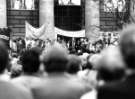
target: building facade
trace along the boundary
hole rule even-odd
[[[58,27],[65,30],[72,31],[76,31],[80,30],[85,29],[86,35],[86,37],[90,39],[94,39],[98,37],[99,33],[99,31],[115,31],[119,29],[127,20],[126,20],[129,16],[130,9],[129,6],[131,1],[129,0],[79,0],[81,1],[76,3],[77,0],[27,0],[0,0],[0,8],[2,9],[0,12],[0,17],[2,21],[0,24],[0,27],[10,27],[12,31],[11,36],[25,36],[25,22],[27,21],[33,26],[38,28],[39,27],[45,23],[49,24],[47,28],[49,32],[48,31],[49,35],[51,33],[53,37],[55,32],[53,27]],[[118,1],[117,3],[113,1]]]

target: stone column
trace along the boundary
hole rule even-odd
[[[0,0],[0,21],[1,19],[0,24],[0,28],[4,28],[7,27],[7,15],[6,12],[7,14],[7,10],[6,6],[7,8],[6,3],[7,0]]]
[[[40,1],[39,6],[40,6],[39,9],[40,10],[39,13],[39,23],[41,27],[44,23],[46,26],[45,32],[46,36],[45,34],[44,39],[48,39],[47,38],[51,39],[55,39],[54,24],[54,0],[38,0]]]
[[[101,1],[97,0],[85,0],[85,23],[86,37],[90,39],[89,40],[93,41],[92,42],[96,40],[99,36],[99,32],[100,20],[100,15],[99,10],[100,12],[99,6],[99,2]]]
[[[135,4],[134,0],[130,0],[130,17],[131,23],[135,23],[135,9],[134,8]]]

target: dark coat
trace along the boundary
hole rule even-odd
[[[127,77],[128,78],[124,81],[119,82],[115,82],[102,86],[98,88],[98,99],[135,99],[135,75],[134,75]]]

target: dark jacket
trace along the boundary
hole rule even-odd
[[[102,86],[98,88],[98,99],[135,99],[135,75],[130,75],[132,76],[126,77],[128,78],[124,81],[110,83],[106,85]]]

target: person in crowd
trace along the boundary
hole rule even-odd
[[[91,90],[91,88],[85,85],[84,82],[81,82],[80,79],[74,78],[76,77],[70,77],[72,76],[67,73],[66,74],[67,68],[68,58],[68,54],[67,50],[60,45],[58,44],[54,44],[56,45],[51,46],[47,53],[44,56],[44,58],[43,63],[45,67],[45,71],[46,71],[48,76],[42,79],[41,83],[38,83],[36,87],[35,85],[32,89],[33,94],[35,99],[68,99],[78,99],[86,92],[90,90]]]
[[[124,63],[121,56],[120,52],[118,48],[114,46],[109,46],[109,47],[103,50],[100,54],[100,58],[98,58],[98,60],[96,62],[96,67],[94,67],[98,72],[97,78],[97,82],[98,82],[96,86],[102,86],[106,84],[109,84],[115,81],[120,81],[125,79],[123,79],[124,77]],[[97,99],[97,91],[95,86],[95,89],[91,92],[88,93],[84,95],[81,99],[88,99],[88,96],[91,99]]]
[[[10,75],[8,74],[9,60],[8,52],[7,48],[5,44],[1,39],[0,42],[0,80],[9,81],[10,79]]]
[[[82,78],[83,79],[87,82],[91,84],[92,86],[92,91],[89,92],[85,94],[80,98],[83,99],[96,99],[97,97],[97,92],[96,87],[98,82],[97,77],[98,71],[96,69],[98,62],[98,61],[101,57],[101,55],[99,54],[90,54],[87,58],[87,62],[85,68],[84,67],[83,71],[80,72],[80,75]]]
[[[125,76],[124,69],[125,71],[125,66],[124,62],[122,58],[121,51],[120,53],[119,47],[114,46],[110,46],[106,48],[101,52],[101,57],[98,62],[98,64],[96,68],[98,70],[98,74],[99,86],[101,86],[107,83],[111,83],[115,81],[115,82],[118,81],[124,80]]]
[[[78,73],[79,74],[79,78],[80,77],[85,80],[85,81],[90,83],[94,89],[97,84],[97,70],[95,68],[97,65],[97,63],[100,57],[101,57],[100,54],[90,54],[92,55],[88,55],[86,59],[85,65],[83,66],[83,70]]]
[[[17,84],[22,85],[28,88],[29,88],[40,80],[39,77],[41,76],[39,72],[40,64],[40,57],[39,59],[40,55],[40,49],[36,48],[31,48],[33,49],[27,50],[25,51],[20,58],[21,63],[22,67],[22,73],[23,71],[22,75],[16,78],[12,79],[12,82]]]
[[[20,56],[16,54],[18,53],[12,53],[12,55],[10,59],[10,77],[12,78],[20,76],[22,71],[22,67],[19,63],[19,57],[17,56]]]
[[[107,84],[101,87],[99,87],[98,92],[98,99],[115,99],[113,98],[118,99],[134,99],[135,97],[135,84],[134,86],[135,80],[135,27],[134,29],[135,25],[133,23],[132,25],[128,25],[121,33],[122,34],[120,38],[120,50],[124,61],[126,66],[125,73],[126,71],[126,77],[124,81],[120,81],[114,82],[110,84]]]
[[[17,40],[13,39],[13,41],[11,38],[10,43],[10,45],[11,51],[16,53],[17,51]]]
[[[67,65],[67,71],[68,73],[73,75],[77,75],[77,74],[81,69],[82,71],[82,65],[81,67],[82,63],[81,60],[78,56],[74,55],[69,55],[69,59]]]
[[[18,54],[21,54],[25,49],[25,45],[26,47],[24,39],[20,38],[18,38],[17,46],[17,50]]]
[[[0,42],[0,98],[3,99],[32,99],[32,95],[30,91],[30,90],[27,89],[23,87],[19,86],[17,86],[8,81],[5,81],[3,78],[3,76],[5,72],[6,68],[8,64],[8,59],[9,61],[8,56],[8,52],[6,48],[4,43],[1,41]]]

